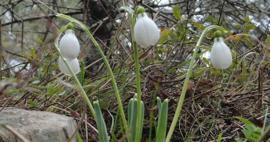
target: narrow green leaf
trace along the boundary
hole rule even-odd
[[[136,98],[132,98],[129,103],[128,108],[128,118],[129,134],[128,141],[130,142],[134,142],[141,141],[142,133],[143,129],[144,115],[144,105],[142,101],[141,101],[140,105],[141,105],[141,116],[139,124],[139,129],[136,127],[137,123],[137,108],[138,102]],[[136,135],[136,134],[138,134],[137,138]]]
[[[263,133],[263,129],[259,127],[258,127],[253,123],[247,119],[240,117],[235,117],[238,119],[243,123],[244,123],[245,127],[244,126],[243,132],[245,136],[245,138],[249,141],[258,141]]]
[[[137,99],[135,98],[131,98],[128,105],[128,126],[129,130],[128,141],[131,142],[135,142],[136,128],[136,120],[137,114],[136,116],[137,110]]]
[[[219,134],[217,138],[217,142],[222,142],[222,133],[219,133]]]
[[[158,96],[157,99],[157,106],[159,111],[161,108],[161,103],[162,105],[161,100]]]
[[[173,16],[178,20],[182,19],[181,18],[181,11],[179,6],[177,5],[175,6],[173,6]]]
[[[96,115],[97,120],[96,121],[98,129],[99,135],[99,141],[102,142],[109,142],[109,137],[107,131],[106,125],[104,119],[100,108],[99,103],[98,101],[94,101],[93,105]]]
[[[80,134],[78,132],[76,135],[76,142],[83,142],[83,139],[82,139]]]
[[[169,102],[167,98],[162,104],[161,102],[161,106],[159,110],[158,119],[158,123],[156,133],[156,142],[164,142],[166,137],[167,127],[168,111],[168,102]],[[160,101],[158,98],[158,102]]]
[[[139,138],[141,141],[142,136],[144,121],[144,104],[142,100],[140,104],[141,106],[141,113],[140,117],[141,115],[140,127],[138,131],[136,132],[139,133]]]
[[[246,125],[254,125],[252,122],[247,119],[246,119],[242,117],[234,117],[236,118]]]

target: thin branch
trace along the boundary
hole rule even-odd
[[[40,16],[27,18],[20,20],[15,20],[11,22],[5,23],[2,24],[2,27],[7,26],[11,24],[26,22],[38,20],[42,19],[46,19],[56,17],[56,14],[49,14],[51,15],[44,16]],[[81,11],[77,11],[79,12],[70,12],[64,14],[66,15],[76,15],[84,13]]]

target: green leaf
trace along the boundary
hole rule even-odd
[[[240,117],[235,117],[238,119],[243,123],[244,123],[245,126],[243,132],[245,136],[245,138],[249,141],[258,141],[260,138],[263,132],[263,129],[259,127],[258,127],[250,121],[247,119]]]
[[[246,119],[242,117],[234,117],[246,125],[254,125],[252,122],[247,119]]]
[[[138,123],[140,123],[139,127],[140,126],[138,131],[136,132],[139,133],[139,137],[138,138],[140,142],[142,138],[143,125],[144,123],[144,105],[143,101],[140,102],[141,108],[141,115],[139,116],[141,116],[140,120],[142,120]],[[136,141],[138,141],[137,139]]]
[[[257,27],[252,23],[245,23],[243,27],[243,30],[246,32],[250,32],[248,31],[253,30]]]
[[[161,102],[161,107],[159,107],[158,122],[156,133],[156,142],[164,142],[166,137],[167,127],[168,111],[168,99],[166,99],[162,104]],[[160,99],[158,97],[158,103],[160,103]]]
[[[137,108],[138,102],[136,98],[131,98],[133,99],[130,99],[128,106],[128,121],[129,131],[128,142],[136,142],[141,140],[143,127],[144,115],[144,105],[142,101],[141,100],[140,106],[141,104],[141,113],[143,113],[139,116],[141,116],[140,121],[141,119],[139,126],[139,128],[136,127],[137,121]],[[139,135],[136,139],[136,135],[138,133]]]
[[[78,132],[76,135],[76,142],[83,142],[83,139],[82,139],[80,134]]]
[[[177,5],[175,6],[173,6],[173,16],[178,20],[182,19],[181,18],[181,10],[179,6]]]
[[[159,111],[161,109],[161,105],[162,103],[160,97],[157,97],[157,106]]]
[[[222,142],[222,133],[219,133],[219,134],[217,138],[217,142]]]
[[[136,116],[137,112],[137,99],[135,98],[131,98],[128,105],[128,125],[129,131],[128,138],[128,142],[135,142],[136,128],[136,118],[137,114]]]
[[[93,104],[94,109],[96,114],[96,119],[97,117],[96,121],[98,129],[99,135],[99,141],[102,142],[109,142],[109,135],[108,135],[106,126],[102,113],[100,108],[99,103],[98,101],[94,101]]]
[[[46,86],[47,90],[47,94],[48,96],[52,96],[57,95],[64,91],[62,87],[56,84],[52,83],[53,84],[49,84]]]
[[[34,100],[30,99],[28,102],[29,107],[32,108],[38,108],[39,104],[40,103],[36,100]]]

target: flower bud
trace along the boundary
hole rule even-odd
[[[141,46],[142,47],[147,47],[155,45],[158,41],[160,37],[160,31],[155,22],[151,19],[144,13],[138,15],[136,22],[134,26],[134,38],[137,44]]]
[[[76,74],[78,74],[80,71],[80,67],[79,62],[77,58],[73,59],[70,59],[72,60],[66,59],[65,59],[67,63],[70,67],[72,71]],[[58,65],[61,72],[69,76],[72,76],[72,74],[69,70],[65,63],[61,57],[59,57],[58,60]]]
[[[80,49],[80,45],[78,40],[76,36],[72,30],[67,30],[63,36],[60,40],[59,45],[60,52],[62,55],[64,57],[70,60],[73,59],[77,58],[79,55]]]
[[[215,38],[214,41],[210,55],[210,59],[212,64],[215,68],[221,69],[225,69],[229,67],[232,63],[232,56],[230,48],[224,43],[224,39],[221,37],[217,38]]]
[[[145,12],[145,11],[144,7],[140,6],[138,6],[136,10],[136,14],[140,14]]]

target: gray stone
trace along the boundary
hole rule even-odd
[[[74,119],[70,117],[65,116],[49,112],[37,111],[31,111],[8,107],[10,108],[4,108],[0,113],[0,142],[25,142],[18,137],[19,134],[31,142],[67,142],[70,138],[70,142],[75,142],[76,123]],[[17,133],[18,134],[14,134],[14,132]]]

